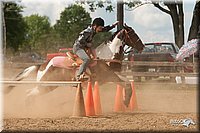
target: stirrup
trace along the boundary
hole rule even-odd
[[[79,77],[80,81],[82,79],[84,79],[85,75],[85,73],[84,73],[80,75]]]
[[[85,74],[84,73],[79,76],[74,77],[73,79],[75,79],[77,81],[82,81],[80,80],[84,79]]]

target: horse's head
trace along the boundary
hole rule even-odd
[[[114,33],[110,41],[106,44],[101,45],[96,48],[97,57],[99,57],[101,59],[115,59],[122,60],[123,58],[123,50],[125,45],[127,45],[136,49],[139,51],[142,51],[144,47],[144,45],[138,36],[132,28],[126,25],[124,25],[123,29],[120,30]]]
[[[129,46],[133,48],[134,48],[139,51],[139,52],[143,50],[144,46],[144,45],[139,37],[132,28],[128,26],[126,24],[122,27],[125,27],[120,31],[122,35],[121,37],[123,38],[121,38],[124,43]],[[119,34],[118,36],[120,36]]]
[[[143,50],[144,46],[144,45],[141,40],[138,36],[133,29],[125,24],[123,27],[124,28],[120,30],[115,33],[114,34],[112,39],[113,39],[111,44],[110,47],[111,50],[114,56],[114,59],[118,59],[121,60],[120,55],[122,55],[125,44],[126,45],[131,47],[134,48],[140,52]]]

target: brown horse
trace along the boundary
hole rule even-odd
[[[96,81],[98,81],[100,85],[105,83],[108,82],[114,82],[118,84],[119,84],[125,88],[125,98],[124,103],[127,107],[128,106],[132,92],[131,86],[129,82],[126,78],[119,75],[114,72],[122,70],[121,69],[121,62],[123,58],[124,53],[123,52],[124,46],[127,45],[131,47],[133,47],[139,51],[142,51],[144,46],[142,42],[132,28],[125,25],[124,28],[118,31],[113,35],[112,39],[107,42],[106,44],[100,45],[100,46],[96,48],[96,52],[99,59],[94,61],[92,67],[91,67],[93,71],[91,72],[97,73],[95,77],[90,78],[90,80],[93,84]],[[22,72],[16,76],[15,80],[19,81],[27,77],[30,73],[35,72],[37,72],[37,77],[36,81],[71,81],[75,76],[76,71],[78,67],[79,65],[81,65],[76,62],[70,57],[56,56],[49,61],[41,65],[33,66],[29,67]],[[36,87],[27,92],[27,99],[28,103],[29,103],[34,100],[36,96],[43,94],[45,94],[57,88],[57,86],[49,86],[51,87],[38,85]],[[12,86],[8,92],[14,87]]]

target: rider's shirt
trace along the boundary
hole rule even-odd
[[[75,42],[73,47],[74,51],[75,52],[80,49],[83,49],[92,47],[92,40],[94,36],[96,33],[94,29],[93,30],[92,26],[88,26],[87,28],[80,33],[78,38]],[[102,29],[102,32],[107,32],[114,28],[116,26],[112,25],[112,26],[109,25],[105,27]]]

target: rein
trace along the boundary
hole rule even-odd
[[[125,35],[126,38],[124,39],[127,40],[127,37],[132,44],[134,44],[132,43],[137,44],[140,40],[140,38],[139,38],[134,42],[130,39],[130,35],[129,34],[133,33],[131,32],[135,33],[133,30],[129,31],[125,30],[126,37]],[[125,51],[124,50],[124,52],[125,52]]]

